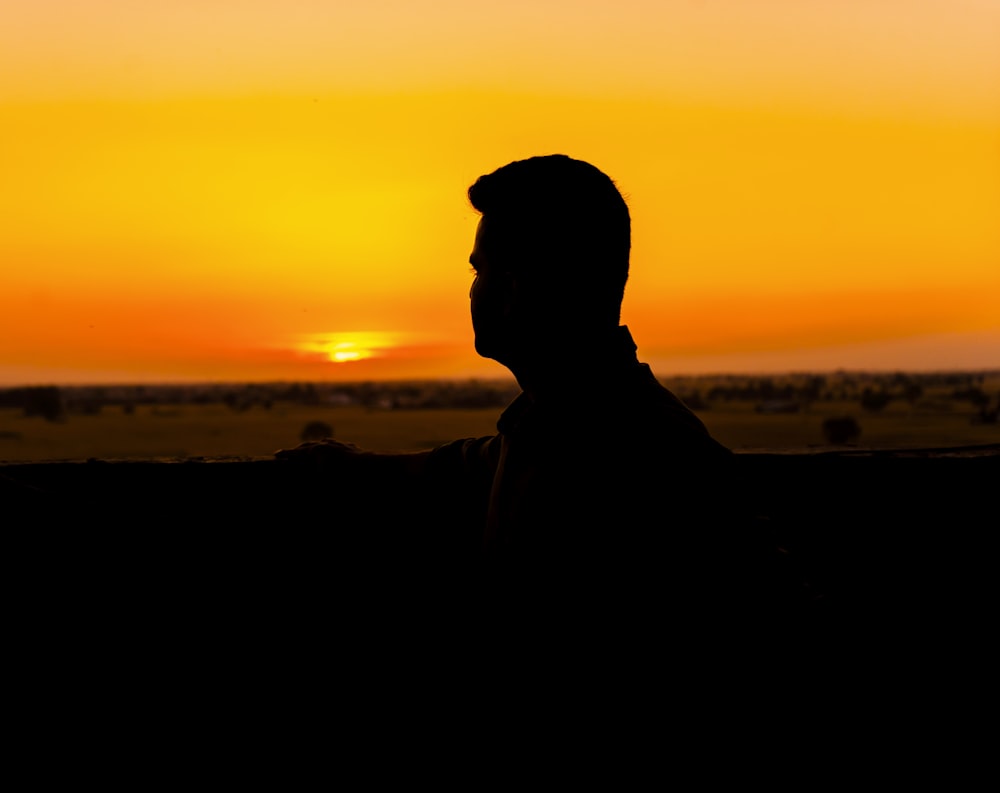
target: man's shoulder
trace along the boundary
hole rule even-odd
[[[725,455],[730,451],[712,437],[704,422],[678,397],[657,379],[646,364],[639,363],[617,391],[617,399],[608,401],[603,416],[609,430],[648,448],[660,445],[678,451],[698,452],[713,455]]]

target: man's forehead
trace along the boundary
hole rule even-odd
[[[476,246],[490,255],[496,255],[509,249],[515,241],[523,242],[527,238],[532,238],[537,235],[531,235],[529,226],[523,219],[492,215],[482,215],[476,233]]]
[[[561,237],[558,224],[548,224],[544,218],[526,214],[501,214],[492,213],[483,215],[480,219],[476,234],[476,247],[493,260],[498,259],[523,261],[527,259],[535,259],[542,255],[549,256],[559,250]]]
[[[495,221],[490,221],[484,216],[480,218],[476,231],[473,251],[470,260],[475,259],[482,260],[485,256],[494,255],[499,236],[499,230]]]

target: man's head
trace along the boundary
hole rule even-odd
[[[509,365],[506,350],[545,341],[547,337],[567,337],[594,333],[617,326],[629,266],[630,219],[627,205],[611,178],[590,164],[561,155],[549,155],[513,162],[479,178],[468,190],[469,201],[482,216],[471,261],[478,275],[471,292],[477,352]]]

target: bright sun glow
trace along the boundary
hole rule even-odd
[[[399,344],[398,334],[382,332],[333,332],[327,333],[310,334],[300,339],[294,346],[297,351],[306,355],[324,355],[332,363],[344,363],[378,357]]]
[[[370,357],[371,354],[369,350],[360,350],[338,349],[346,345],[337,345],[339,348],[329,354],[331,361],[336,362],[342,362],[356,360],[363,358]]]

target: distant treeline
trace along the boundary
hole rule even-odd
[[[1000,371],[959,373],[925,373],[857,374],[839,373],[832,375],[791,375],[778,378],[727,376],[720,378],[706,378],[709,382],[700,387],[697,382],[691,387],[682,380],[672,384],[678,395],[693,409],[708,409],[713,402],[754,402],[761,410],[803,407],[815,402],[855,401],[868,411],[878,411],[894,400],[902,400],[913,405],[929,394],[954,400],[967,401],[978,407],[989,404],[994,396],[985,389],[988,381],[1000,378]],[[1000,389],[995,396],[1000,398]]]
[[[384,410],[504,408],[520,390],[514,380],[427,380],[417,381],[338,383],[274,383],[57,386],[35,386],[0,389],[0,408],[12,408],[53,421],[65,420],[68,414],[96,414],[106,407],[117,407],[129,413],[141,405],[193,405],[224,404],[235,411],[270,408],[279,403],[319,406],[358,406]],[[781,376],[751,376],[729,375],[682,377],[662,381],[694,410],[710,410],[713,403],[751,402],[759,412],[795,412],[817,402],[854,402],[867,411],[879,411],[898,399],[914,407],[941,408],[957,401],[972,406],[983,421],[995,421],[1000,403],[1000,370],[974,372],[793,374]],[[587,391],[587,377],[580,377],[581,393]]]
[[[373,409],[413,409],[488,408],[506,406],[520,390],[513,381],[433,381],[336,383],[275,383],[58,386],[35,386],[0,389],[0,408],[23,409],[26,415],[38,415],[51,420],[58,420],[71,413],[88,414],[98,413],[105,407],[120,407],[128,413],[141,405],[197,405],[224,404],[237,411],[259,408],[269,409],[278,403],[318,406],[361,406]]]

